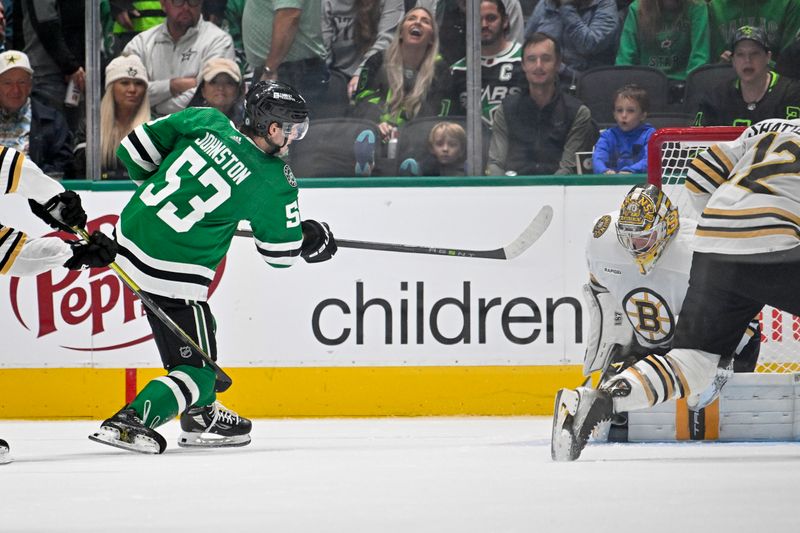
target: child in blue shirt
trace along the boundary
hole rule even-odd
[[[647,143],[655,128],[646,122],[649,100],[647,93],[641,86],[630,84],[622,87],[615,92],[614,102],[614,117],[617,125],[602,132],[594,148],[592,161],[594,174],[616,174],[647,173]]]

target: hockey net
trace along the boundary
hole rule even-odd
[[[678,207],[680,215],[696,219],[700,217],[693,206],[688,193],[683,185],[688,163],[701,151],[715,143],[736,139],[745,128],[739,127],[691,127],[689,128],[667,128],[659,130],[651,136],[648,147],[648,182],[660,185],[673,203]],[[761,348],[757,372],[783,373],[800,371],[800,317],[769,307],[765,307],[760,314],[761,328]]]

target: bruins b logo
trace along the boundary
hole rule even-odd
[[[651,344],[662,344],[670,340],[674,333],[675,323],[674,316],[665,299],[653,291],[647,288],[639,288],[631,291],[624,298],[622,302],[626,313],[637,334]]]

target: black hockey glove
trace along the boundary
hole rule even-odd
[[[108,237],[100,231],[95,231],[90,237],[89,242],[77,241],[68,242],[72,248],[73,256],[64,263],[65,267],[72,270],[79,270],[83,268],[94,267],[103,267],[114,261],[118,248],[116,241]]]
[[[301,256],[307,263],[316,263],[326,261],[330,259],[334,256],[338,249],[335,239],[327,223],[321,223],[314,220],[304,220],[301,224],[303,232],[303,242],[301,250]]]
[[[55,229],[62,230],[74,233],[73,226],[84,227],[87,221],[87,216],[81,204],[81,200],[77,193],[73,191],[66,191],[53,197],[43,205],[33,200],[28,200],[33,213]]]

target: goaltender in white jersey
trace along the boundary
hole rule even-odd
[[[641,273],[642,268],[618,241],[616,229],[619,218],[618,211],[601,216],[596,221],[586,247],[586,255],[591,281],[584,288],[587,299],[591,290],[596,296],[606,292],[611,295],[618,312],[628,319],[619,327],[624,330],[630,324],[637,343],[646,348],[664,347],[671,341],[674,334],[676,317],[680,311],[688,284],[692,253],[690,247],[696,222],[686,218],[680,218],[680,225],[670,243],[663,250],[660,257],[645,274]],[[604,312],[604,319],[613,321],[614,315],[606,317]],[[595,317],[591,316],[593,327]]]
[[[636,185],[626,196],[619,211],[606,214],[596,220],[586,246],[586,255],[590,277],[589,283],[584,286],[584,295],[590,314],[590,332],[584,365],[584,375],[600,370],[602,381],[654,353],[664,354],[670,349],[689,283],[694,238],[697,222],[689,218],[679,218],[679,213],[665,194],[652,185]],[[717,377],[709,387],[692,395],[687,402],[692,411],[698,411],[715,400],[734,368],[733,355],[737,358],[736,371],[752,371],[757,359],[760,345],[754,337],[758,332],[758,324],[755,320],[742,338],[734,353],[724,358],[717,371]],[[615,417],[615,428],[624,427],[625,418]],[[612,440],[625,439],[624,434],[609,435]]]
[[[652,354],[609,379],[598,388],[561,389],[557,394],[553,424],[551,453],[554,460],[574,460],[579,457],[593,428],[616,413],[641,409],[674,399],[687,397],[712,383],[720,358],[733,352],[753,318],[766,304],[796,315],[800,314],[800,198],[800,120],[769,119],[749,127],[734,141],[720,143],[701,153],[689,165],[686,184],[702,214],[696,230],[689,283],[671,349],[664,355]]]

